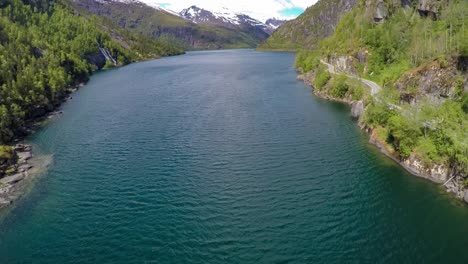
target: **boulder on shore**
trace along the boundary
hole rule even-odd
[[[29,152],[18,152],[17,154],[20,160],[28,160],[32,158],[32,153],[28,151]]]
[[[18,169],[20,171],[27,171],[33,167],[31,164],[26,163],[24,164],[19,166]]]
[[[351,113],[352,117],[357,118],[358,118],[363,114],[364,110],[364,105],[362,101],[361,100],[359,101],[355,101],[350,105],[352,106]]]
[[[468,190],[466,190],[464,196],[464,200],[467,204],[468,202]]]
[[[14,148],[15,151],[20,152],[31,151],[32,147],[31,145],[25,144],[16,144]]]
[[[5,184],[12,184],[20,181],[24,179],[25,177],[26,176],[22,173],[19,173],[12,176],[5,177],[1,179],[0,178],[0,183]]]

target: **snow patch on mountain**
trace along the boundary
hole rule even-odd
[[[233,12],[227,8],[226,7],[222,7],[221,10],[216,11],[212,12],[216,18],[219,18],[227,21],[231,23],[239,25],[240,24],[238,16],[240,15]]]
[[[266,20],[265,24],[271,28],[274,29],[276,29],[282,25],[287,22],[287,20],[275,18],[271,18],[267,20]]]
[[[238,26],[247,26],[245,25],[261,28],[269,34],[286,21],[285,20],[273,19],[266,19],[267,23],[263,23],[263,22],[257,19],[253,18],[246,14],[235,12],[225,7],[220,7],[216,9],[212,10],[207,10],[196,6],[192,6],[183,10],[178,14],[182,17],[195,23],[207,23],[214,24],[231,28]]]

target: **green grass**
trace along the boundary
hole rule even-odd
[[[11,159],[13,154],[12,149],[12,147],[8,146],[1,146],[0,144],[0,159]]]
[[[308,8],[297,18],[286,23],[280,27],[263,43],[259,47],[260,49],[267,50],[290,50],[310,49],[315,48],[320,40],[331,35],[335,25],[343,14],[347,11],[341,0],[321,0]],[[322,22],[327,19],[327,23]]]

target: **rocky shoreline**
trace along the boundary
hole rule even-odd
[[[22,133],[13,140],[16,144],[8,147],[11,148],[11,158],[0,158],[0,209],[7,207],[12,204],[23,195],[26,189],[28,180],[34,176],[42,168],[46,166],[48,162],[42,161],[37,161],[40,163],[47,163],[45,164],[34,164],[35,157],[33,154],[33,149],[32,145],[23,143],[25,138],[35,132],[36,129],[45,121],[63,114],[63,112],[59,109],[62,104],[72,98],[71,94],[72,94],[85,84],[81,83],[66,90],[59,103],[58,102],[50,112],[45,109],[40,109],[36,115],[27,121]]]
[[[34,166],[28,162],[33,157],[32,152],[32,146],[27,144],[17,144],[12,148],[11,159],[6,159],[0,160],[0,176],[4,176],[0,180],[0,208],[4,207],[12,203],[19,198],[20,192],[23,188],[21,182],[30,176],[30,171]]]
[[[326,94],[313,89],[313,85],[311,81],[311,74],[298,75],[297,79],[312,87],[313,93],[318,97],[323,99],[347,104],[351,106],[351,116],[358,121],[358,125],[362,130],[366,132],[369,137],[369,142],[377,147],[380,151],[382,153],[396,162],[407,171],[413,175],[426,179],[438,184],[443,184],[447,192],[452,193],[459,199],[464,200],[468,205],[468,190],[462,187],[461,177],[455,173],[451,173],[448,168],[441,165],[435,165],[431,168],[425,168],[422,161],[415,156],[411,156],[407,159],[401,160],[393,154],[386,143],[381,141],[376,134],[376,131],[370,128],[366,127],[360,119],[364,111],[364,103],[361,101],[356,101],[345,98],[345,99],[334,98]]]
[[[29,120],[26,120],[25,125],[12,141],[17,145],[11,146],[13,151],[11,159],[2,159],[0,156],[0,209],[4,208],[11,204],[21,196],[25,191],[27,186],[26,181],[51,162],[48,160],[37,160],[38,164],[32,164],[34,159],[32,146],[27,144],[22,143],[26,137],[34,133],[37,128],[46,121],[64,113],[59,108],[67,101],[73,99],[72,94],[85,85],[84,81],[77,84],[66,89],[58,101],[58,102],[48,108],[44,107],[39,108],[34,112]],[[155,59],[150,57],[148,60]]]

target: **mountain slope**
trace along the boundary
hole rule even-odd
[[[268,28],[268,33],[270,33],[270,35],[278,28],[287,22],[288,20],[279,19],[275,18],[271,18],[267,20],[266,20],[265,24],[267,25],[269,29]]]
[[[184,18],[200,25],[204,25],[222,27],[231,29],[248,34],[259,42],[264,40],[269,37],[269,36],[274,29],[268,25],[247,15],[235,13],[226,8],[216,12],[209,11],[196,6],[192,6],[181,11],[180,16]]]
[[[187,49],[209,49],[232,48],[242,48],[255,47],[260,41],[251,35],[241,32],[236,29],[209,25],[199,25],[163,10],[150,7],[143,3],[136,1],[126,1],[122,2],[109,0],[73,0],[73,3],[78,7],[100,16],[106,17],[122,27],[146,36],[158,39],[164,39],[172,41]]]
[[[305,12],[295,19],[287,22],[281,26],[263,43],[259,47],[260,49],[283,50],[294,50],[304,48],[311,48],[315,47],[320,39],[330,36],[333,32],[338,22],[343,15],[351,10],[354,5],[356,4],[357,0],[321,0],[305,10]]]
[[[360,117],[359,121],[382,151],[392,157],[413,173],[441,183],[447,182],[446,187],[460,197],[468,197],[468,124],[468,30],[467,23],[468,1],[462,0],[445,1],[431,0],[412,0],[397,1],[369,0],[360,2],[348,13],[343,16],[332,35],[328,38],[321,40],[315,48],[298,52],[296,59],[296,67],[305,74],[301,77],[314,87],[314,93],[324,97],[351,103]],[[373,95],[353,79],[373,81],[382,87],[382,91]],[[344,75],[334,74],[321,61],[331,64],[336,72]]]
[[[91,16],[77,16],[66,0],[23,0],[2,1],[0,12],[0,143],[6,143],[13,138],[26,132],[27,120],[40,116],[53,109],[60,103],[70,87],[87,80],[92,71],[106,67],[126,64],[138,60],[166,55],[179,54],[181,50],[175,49],[165,43],[143,38],[119,28],[115,29],[113,25]]]

